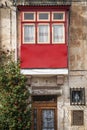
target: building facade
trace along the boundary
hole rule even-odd
[[[32,126],[31,130],[87,130],[87,116],[86,118],[87,112],[87,91],[86,93],[87,87],[87,50],[86,52],[87,46],[87,3],[85,0],[83,1],[73,0],[75,1],[61,0],[63,1],[57,0],[54,1],[50,0],[44,0],[42,1],[38,0],[12,1],[1,1],[0,6],[0,47],[5,50],[9,50],[14,51],[14,58],[16,61],[19,57],[21,63],[20,72],[28,77],[28,82],[27,84],[31,92],[32,98],[33,115],[32,122]]]

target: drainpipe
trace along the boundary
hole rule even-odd
[[[13,0],[15,3],[13,3],[14,9],[13,11],[15,12],[15,62],[17,62],[18,56],[18,44],[17,46],[18,40],[17,41],[18,38],[18,34],[17,36],[18,32],[17,29],[18,31],[18,25],[17,18],[18,20],[17,15],[17,10],[18,12],[17,8],[16,4],[17,4],[16,1],[17,0]]]
[[[1,29],[0,34],[0,49],[1,47],[1,30],[2,32],[1,27],[1,7],[0,9],[0,31]]]
[[[13,5],[15,9],[14,8],[15,16],[15,34],[16,32],[15,36],[15,40],[16,38],[15,43],[15,62],[17,62],[18,56],[18,43],[17,45],[18,41],[17,38],[18,40],[18,34],[17,36],[18,32],[17,29],[18,31],[18,25],[17,18],[18,20],[17,15],[17,10],[18,12],[17,7],[17,0],[13,0]]]
[[[16,28],[15,27],[16,31],[16,35],[15,38],[16,36],[15,48],[15,60],[17,63],[18,53],[18,43],[17,45],[18,41],[17,38],[18,40],[18,34],[17,36],[18,32],[17,29],[18,31],[18,25],[17,18],[18,20],[17,15],[17,7],[15,7],[15,11],[16,9],[15,13],[16,17],[15,18],[16,22],[15,20],[16,26],[15,24]]]

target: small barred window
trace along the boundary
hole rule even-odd
[[[79,125],[84,125],[84,114],[83,110],[73,110],[72,113],[72,117],[71,115],[72,119],[72,125],[81,126]]]
[[[85,89],[83,88],[70,88],[70,104],[73,105],[85,105]]]

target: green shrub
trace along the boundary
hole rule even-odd
[[[30,130],[31,120],[31,107],[30,96],[31,96],[29,91],[26,87],[26,83],[27,79],[24,75],[20,74],[20,64],[18,63],[16,63],[11,60],[11,57],[8,57],[7,53],[5,53],[1,51],[1,55],[0,57],[1,61],[0,66],[0,130]]]

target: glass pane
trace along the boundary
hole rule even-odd
[[[54,127],[54,110],[43,110],[42,113],[42,130],[55,130]]]
[[[61,13],[53,13],[53,19],[56,20],[62,20],[63,19],[63,15],[65,14]]]
[[[82,101],[82,92],[80,91],[72,91],[72,101],[77,103]]]
[[[52,31],[53,39],[53,43],[64,43],[64,26],[62,25],[53,25],[53,33]]]
[[[49,30],[49,26],[47,25],[39,25],[38,28],[39,32],[38,33],[38,42],[41,43],[48,43],[49,41],[49,34],[48,36],[49,32],[48,34]]]
[[[35,31],[34,33],[35,28],[34,25],[24,25],[24,40],[25,44],[27,42],[31,43],[29,42],[34,43],[35,35]]]
[[[40,21],[41,19],[48,20],[48,13],[40,13],[39,16]]]
[[[37,130],[37,109],[34,109],[34,130]]]
[[[24,13],[24,20],[34,20],[34,13]]]

